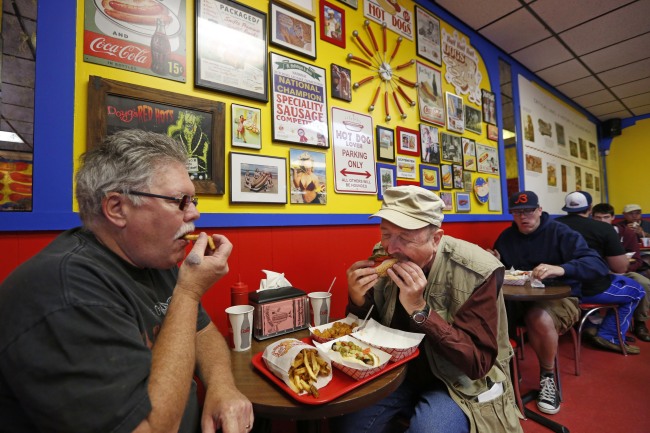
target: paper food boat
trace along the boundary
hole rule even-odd
[[[315,341],[321,343],[325,343],[333,340],[339,337],[331,338],[327,338],[322,336],[316,335],[314,331],[317,330],[321,333],[333,327],[335,323],[344,323],[348,325],[353,325],[350,327],[359,326],[361,323],[363,321],[353,314],[349,314],[346,318],[315,327],[309,327],[310,337]],[[352,324],[356,323],[356,325]]]
[[[327,354],[333,366],[346,374],[356,380],[360,380],[372,375],[376,374],[386,367],[391,358],[391,355],[383,351],[373,347],[349,335],[324,343],[314,342],[315,346]],[[346,360],[339,352],[331,350],[332,345],[340,341],[350,341],[364,349],[369,348],[379,358],[380,364],[377,366],[370,366]]]
[[[505,273],[504,284],[509,285],[524,285],[529,279],[529,272],[527,271],[507,270]]]
[[[391,355],[391,362],[398,361],[411,355],[416,351],[424,336],[422,333],[414,333],[395,329],[384,326],[373,319],[369,319],[364,328],[360,331],[353,333],[352,336]]]

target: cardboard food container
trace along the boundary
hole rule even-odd
[[[335,323],[344,323],[353,327],[357,326],[361,324],[362,320],[358,319],[356,315],[350,313],[346,318],[315,327],[310,327],[310,337],[315,341],[321,343],[325,343],[333,340],[342,336],[341,334],[337,337],[328,338],[321,335],[317,335],[314,331],[317,330],[321,332],[321,333],[332,328]]]
[[[331,381],[333,376],[331,362],[326,353],[321,349],[303,342],[294,338],[285,338],[271,344],[263,351],[262,359],[269,370],[278,377],[291,389],[289,371],[295,358],[303,349],[314,350],[318,351],[318,356],[327,362],[329,366],[328,375],[318,375],[314,385],[317,389],[321,389]],[[299,394],[307,394],[305,390]]]
[[[377,373],[386,367],[391,358],[391,355],[383,351],[373,347],[349,335],[324,343],[314,342],[314,345],[327,354],[333,366],[346,374],[356,380],[360,380]],[[340,341],[351,341],[363,349],[370,349],[379,359],[380,363],[376,366],[365,365],[342,357],[339,352],[331,350],[332,345]]]
[[[284,287],[276,289],[270,289],[249,293],[249,303],[255,307],[254,316],[254,336],[258,341],[308,328],[310,320],[308,298],[305,292],[294,287]]]
[[[370,318],[362,330],[352,334],[353,337],[367,344],[391,355],[391,362],[395,362],[405,358],[411,355],[416,351],[424,336],[422,333],[415,333],[394,329],[385,326]]]
[[[510,285],[516,285],[518,286],[525,285],[526,282],[529,281],[529,272],[525,271],[520,271],[510,270],[505,272],[505,276],[503,284]]]

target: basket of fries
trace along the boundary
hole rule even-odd
[[[332,369],[330,360],[322,350],[293,338],[286,338],[267,346],[262,356],[267,368],[283,381],[296,394],[310,393],[315,398],[319,397],[318,389],[327,385],[332,380]]]
[[[391,356],[387,353],[371,347],[349,335],[324,343],[314,343],[318,348],[326,352],[328,357],[331,359],[332,365],[357,381],[377,373],[387,366]]]
[[[349,314],[346,318],[336,321],[315,327],[309,327],[311,339],[320,343],[324,343],[352,333],[354,328],[359,325],[359,319],[354,314]]]
[[[395,362],[405,358],[413,354],[417,349],[424,336],[422,333],[415,333],[403,331],[387,327],[379,323],[373,319],[369,319],[361,331],[353,333],[352,336],[363,342],[391,355],[391,362]]]

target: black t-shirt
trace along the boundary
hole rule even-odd
[[[556,218],[557,221],[565,224],[582,235],[589,247],[597,251],[602,258],[624,255],[625,250],[620,241],[618,235],[612,225],[610,224],[573,214],[568,215]]]

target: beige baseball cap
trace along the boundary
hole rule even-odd
[[[410,185],[405,186],[397,186],[386,189],[383,195],[383,203],[381,209],[368,218],[378,217],[387,220],[400,227],[411,230],[422,228],[431,224],[440,227],[444,217],[442,211],[444,204],[442,200],[434,193],[421,187]]]
[[[642,209],[640,205],[636,204],[629,204],[625,206],[623,210],[623,213],[626,213],[638,210],[641,211]]]

